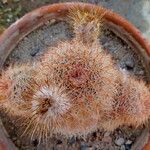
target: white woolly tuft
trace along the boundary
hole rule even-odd
[[[39,100],[36,99],[44,100],[44,98],[48,98],[52,99],[53,103],[51,107],[48,110],[47,114],[48,116],[52,116],[54,117],[60,114],[63,114],[67,112],[67,111],[71,106],[70,102],[69,101],[69,100],[66,95],[62,93],[62,90],[56,87],[52,87],[44,86],[45,87],[41,87],[41,89],[35,93],[35,95],[33,97],[34,100],[32,102],[32,109],[35,110],[37,109],[40,104]]]

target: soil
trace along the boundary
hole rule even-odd
[[[49,139],[48,145],[41,143],[36,139],[32,139],[25,137],[21,138],[19,132],[18,127],[16,123],[17,118],[15,119],[8,118],[6,113],[1,114],[4,125],[9,134],[11,139],[20,150],[46,150],[44,149],[53,150],[79,150],[77,149],[84,150],[130,150],[136,139],[141,133],[144,127],[140,127],[136,129],[132,127],[121,127],[117,129],[113,132],[108,132],[100,131],[94,132],[85,137],[72,138],[68,139],[59,135],[53,137]],[[47,24],[37,29],[28,35],[21,41],[19,43],[15,48],[8,58],[4,66],[7,67],[11,64],[18,63],[25,63],[28,61],[35,61],[46,51],[49,46],[53,46],[61,41],[66,40],[71,40],[73,34],[66,22],[56,22],[51,25]],[[142,58],[135,52],[133,48],[131,48],[128,44],[118,37],[111,31],[106,27],[101,37],[100,38],[100,42],[106,51],[111,54],[117,65],[119,70],[125,70],[129,75],[133,75],[138,78],[141,78],[145,80],[146,74],[145,69],[141,61]]]

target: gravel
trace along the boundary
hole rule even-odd
[[[116,139],[115,142],[116,145],[119,146],[123,145],[125,142],[124,138],[118,138],[120,139]]]

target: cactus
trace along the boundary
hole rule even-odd
[[[115,65],[111,56],[104,51],[98,41],[99,36],[101,35],[102,17],[96,16],[96,11],[100,11],[99,9],[94,12],[88,12],[85,10],[80,10],[77,8],[72,8],[68,14],[68,20],[74,31],[75,37],[70,41],[60,42],[57,46],[48,48],[48,52],[41,57],[41,61],[34,65],[22,65],[9,68],[8,70],[3,72],[0,81],[0,107],[6,108],[11,116],[19,116],[23,118],[23,122],[26,126],[24,133],[29,134],[31,138],[35,136],[41,139],[47,139],[48,136],[55,134],[62,134],[66,136],[75,136],[86,135],[91,132],[100,128],[104,128],[106,130],[113,130],[121,125],[134,125],[136,126],[146,122],[149,117],[149,106],[150,90],[146,84],[142,81],[138,81],[131,77],[124,78],[125,74],[122,74]]]
[[[137,127],[139,126],[147,123],[149,118],[150,112],[149,110],[150,106],[150,90],[148,87],[148,85],[142,81],[137,80],[131,77],[128,77],[125,81],[121,78],[120,84],[116,87],[117,89],[117,94],[113,96],[112,107],[112,109],[105,111],[105,112],[101,118],[102,121],[101,126],[106,130],[112,131],[118,127],[122,125],[131,125],[135,127]]]
[[[102,9],[104,8],[98,9],[91,9],[91,11],[87,10],[83,7],[84,8],[80,8],[77,6],[70,9],[68,17],[70,19],[69,22],[69,23],[73,28],[76,40],[79,41],[83,41],[81,42],[87,45],[91,46],[91,44],[95,45],[97,43],[98,45],[98,38],[101,33],[101,29],[103,24],[103,16],[107,13]],[[97,14],[101,14],[102,15],[97,15]]]
[[[1,80],[0,81],[1,85],[0,86],[1,87],[0,90],[1,96],[0,100],[2,105],[1,106],[1,107],[6,109],[6,111],[12,115],[18,115],[22,114],[24,110],[23,111],[25,104],[26,106],[26,100],[22,98],[22,94],[27,91],[28,85],[32,79],[32,77],[35,73],[36,72],[35,69],[34,69],[28,65],[22,65],[18,66],[19,65],[12,67],[12,66],[7,70],[2,72]]]

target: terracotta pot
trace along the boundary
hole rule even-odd
[[[142,150],[150,150],[150,138],[149,138],[148,142],[147,142]]]
[[[0,67],[1,69],[6,59],[11,52],[16,46],[19,42],[21,40],[28,34],[48,21],[50,21],[54,19],[58,20],[62,20],[66,18],[67,13],[70,8],[78,6],[79,9],[83,9],[83,8],[89,11],[96,8],[101,10],[101,8],[95,5],[82,3],[58,3],[60,4],[55,4],[42,7],[31,12],[27,14],[13,24],[6,30],[3,33],[0,37]],[[126,20],[119,15],[109,10],[105,9],[104,9],[100,12],[105,12],[104,18],[105,22],[111,29],[115,34],[125,41],[132,47],[137,50],[139,54],[144,56],[144,61],[143,59],[147,72],[147,76],[150,77],[149,71],[150,69],[150,43],[144,38],[139,30]],[[149,136],[149,130],[147,127],[143,132],[144,138],[146,139],[142,139],[146,141],[148,136]],[[135,150],[139,150],[143,148],[144,142],[140,144],[141,147]],[[133,147],[134,150],[136,147],[135,145],[135,148]]]

